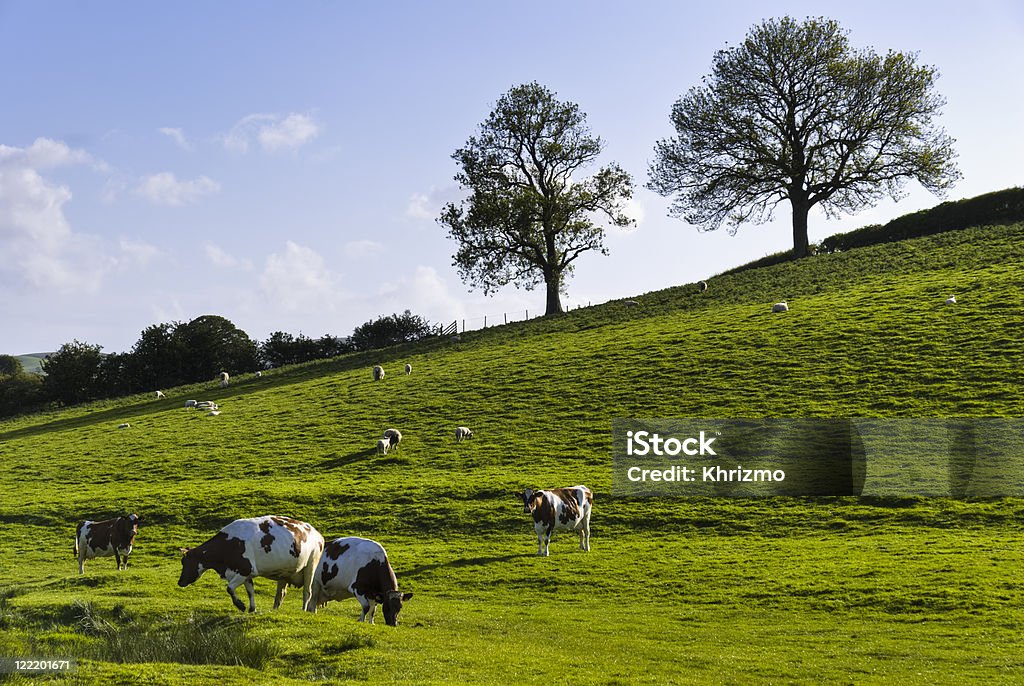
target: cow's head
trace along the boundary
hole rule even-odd
[[[526,488],[520,496],[524,506],[523,513],[531,513],[536,506],[538,499],[542,498],[542,493],[540,491],[536,491],[530,488]]]
[[[382,594],[376,594],[372,599],[382,606],[385,622],[389,626],[397,626],[397,617],[403,606],[404,602],[410,599],[414,595],[411,593],[404,593],[396,590],[394,591],[388,591]]]
[[[182,565],[182,571],[178,581],[179,587],[185,587],[195,582],[203,573],[205,569],[201,562],[199,555],[195,553],[194,549],[180,548],[182,555],[181,563]]]
[[[119,517],[116,524],[118,531],[123,537],[133,541],[138,532],[139,525],[141,522],[141,517],[134,513],[130,515]]]

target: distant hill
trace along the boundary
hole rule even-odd
[[[42,360],[52,353],[32,353],[34,354],[17,355],[15,356],[19,361],[25,371],[31,373],[42,374],[41,364]]]

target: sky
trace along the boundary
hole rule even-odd
[[[408,309],[434,322],[465,321],[467,327],[542,313],[545,293],[508,287],[489,297],[463,283],[451,261],[456,248],[436,219],[444,203],[464,197],[453,177],[458,170],[450,155],[475,133],[498,99],[513,86],[536,80],[586,113],[588,126],[605,144],[597,165],[616,162],[632,175],[636,189],[628,207],[637,227],[608,230],[609,255],[582,255],[563,301],[568,308],[623,298],[711,276],[731,267],[791,247],[790,215],[783,205],[768,224],[705,233],[666,213],[670,201],[644,188],[655,142],[674,134],[668,116],[673,103],[709,72],[714,51],[739,43],[751,27],[770,17],[828,16],[844,26],[854,47],[911,52],[941,73],[935,89],[948,101],[938,122],[955,140],[962,179],[943,199],[909,184],[904,197],[833,221],[812,212],[811,241],[953,200],[1024,184],[1024,5],[1016,0],[963,2],[546,2],[484,3],[458,2],[73,2],[0,0],[0,275],[0,354],[48,352],[73,339],[99,345],[107,352],[128,352],[148,325],[222,315],[259,341],[276,332],[345,336],[364,321]]]

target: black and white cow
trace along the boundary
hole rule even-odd
[[[237,587],[244,584],[249,598],[249,612],[255,612],[254,578],[261,576],[278,582],[273,609],[279,607],[289,584],[303,589],[303,610],[308,606],[311,585],[316,566],[324,547],[324,537],[308,523],[282,516],[263,516],[254,518],[235,520],[206,542],[192,549],[182,548],[182,571],[177,585],[183,588],[193,583],[207,570],[212,569],[228,582],[227,591],[236,607],[244,612],[245,606],[235,593]]]
[[[115,556],[118,571],[127,568],[128,557],[131,552],[141,519],[137,513],[102,521],[85,521],[78,524],[76,530],[75,551],[78,561],[80,574],[84,574],[84,562],[91,558]]]
[[[409,600],[414,594],[399,592],[396,577],[383,547],[375,541],[357,537],[342,537],[328,542],[320,559],[313,582],[311,599],[307,609],[314,612],[329,601],[355,597],[363,608],[359,620],[373,623],[375,610],[378,604],[382,606],[386,625],[396,626],[398,615],[405,601]]]
[[[545,490],[534,490],[527,488],[521,496],[525,512],[532,514],[538,539],[538,556],[548,556],[550,540],[554,531],[559,529],[579,532],[580,550],[590,551],[590,522],[593,494],[587,487],[580,485],[574,487]]]

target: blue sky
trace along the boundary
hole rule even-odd
[[[848,29],[852,45],[912,52],[941,71],[937,89],[948,101],[940,122],[956,140],[963,180],[946,197],[954,199],[1024,184],[1024,50],[1024,7],[1018,2],[731,2],[713,3],[647,2],[217,3],[0,2],[0,263],[0,353],[47,352],[74,338],[101,345],[108,352],[128,350],[147,325],[219,313],[259,340],[274,332],[346,335],[365,320],[409,308],[433,321],[521,316],[543,310],[544,294],[508,288],[490,298],[463,285],[450,261],[455,248],[434,220],[443,202],[459,198],[451,153],[466,141],[504,91],[534,79],[581,107],[606,146],[600,162],[617,162],[633,175],[637,188],[630,210],[639,223],[634,231],[609,231],[610,256],[582,256],[564,303],[603,302],[702,278],[791,245],[788,209],[781,205],[771,224],[705,234],[666,214],[668,201],[643,188],[655,140],[672,134],[668,116],[672,103],[707,72],[715,50],[740,41],[750,27],[770,16],[829,16]],[[927,207],[942,200],[910,185],[906,197],[833,222],[812,214],[811,240]]]

